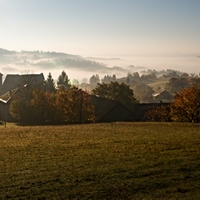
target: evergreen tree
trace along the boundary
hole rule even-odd
[[[90,78],[90,83],[91,85],[95,85],[100,82],[100,79],[98,74],[94,75]]]
[[[46,81],[45,82],[46,86],[46,90],[50,92],[51,93],[55,92],[56,91],[55,87],[55,83],[52,77],[51,73],[49,73]]]
[[[62,71],[61,75],[59,75],[57,83],[58,88],[70,89],[71,86],[70,81],[68,77],[68,76],[65,71]]]

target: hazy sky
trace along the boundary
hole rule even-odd
[[[71,54],[99,56],[114,56],[147,55],[159,56],[160,55],[200,55],[200,0],[0,0],[0,48],[19,51],[24,50],[36,50],[65,52]]]

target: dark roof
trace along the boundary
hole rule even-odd
[[[10,91],[5,93],[1,95],[0,96],[0,103],[8,103],[8,102],[12,97],[18,90],[18,88],[14,88],[16,89],[10,90]]]
[[[95,110],[95,121],[98,122],[125,121],[133,121],[135,118],[133,113],[125,106],[119,102],[118,101],[105,98],[99,97],[92,95],[91,96],[91,100],[94,106]]]
[[[166,92],[166,90],[164,89],[160,89],[156,91],[151,95],[154,97],[158,96],[164,92]]]
[[[41,72],[41,74],[31,74],[25,75],[11,74],[7,75],[4,82],[0,88],[0,94],[3,94],[9,91],[14,89],[26,85],[24,84],[28,84],[34,86],[38,85],[44,82],[44,76]]]
[[[163,89],[158,91],[157,91],[152,94],[152,96],[154,96],[155,97],[160,95],[164,93],[170,94],[167,90]]]
[[[12,97],[19,91],[17,87],[16,89],[11,90],[8,92],[0,96],[0,120],[9,121],[14,121],[14,119],[9,111],[9,107],[11,102]]]
[[[167,106],[171,103],[142,103],[140,104],[135,104],[134,109],[134,111],[133,111],[136,117],[136,120],[139,121],[145,121],[147,120],[146,113],[149,110],[156,107]]]

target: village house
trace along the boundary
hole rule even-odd
[[[27,85],[31,85],[32,87],[36,87],[36,86],[44,83],[44,76],[41,72],[41,74],[28,74],[24,75],[12,74],[8,74],[3,82],[3,75],[4,74],[0,73],[0,119],[4,121],[12,121],[13,119],[9,112],[9,108],[12,98],[17,91],[18,91],[18,89]]]
[[[162,89],[158,90],[154,93],[152,95],[154,100],[158,102],[168,102],[172,100],[173,100],[174,97],[166,90],[165,89]]]

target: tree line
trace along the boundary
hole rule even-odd
[[[56,84],[52,77],[50,72],[44,83],[37,86],[33,88],[30,84],[26,84],[25,87],[20,88],[14,96],[10,106],[10,112],[12,116],[22,124],[56,124],[87,123],[95,121],[95,111],[93,102],[91,100],[91,95],[97,95],[101,97],[112,99],[120,102],[131,109],[137,101],[135,97],[132,89],[127,85],[123,83],[113,82],[107,84],[103,83],[103,84],[97,83],[96,88],[91,91],[91,94],[71,84],[67,74],[64,70],[59,77]]]
[[[23,124],[58,124],[81,123],[95,122],[95,110],[94,105],[91,99],[91,95],[94,95],[118,101],[124,105],[134,113],[134,105],[139,102],[135,96],[135,92],[131,87],[131,86],[123,82],[112,81],[108,83],[97,83],[95,88],[89,93],[71,84],[68,76],[65,71],[62,71],[56,83],[55,82],[50,73],[44,83],[39,85],[36,87],[32,87],[31,84],[27,84],[23,87],[18,89],[17,93],[13,97],[9,110],[13,117],[19,122]],[[166,106],[156,107],[147,112],[148,121],[165,121],[172,122],[170,121],[193,122],[200,122],[200,78],[195,78],[192,85],[181,89],[180,92],[176,92],[175,95],[174,100]],[[109,79],[112,78],[116,81],[115,76],[105,78]]]

